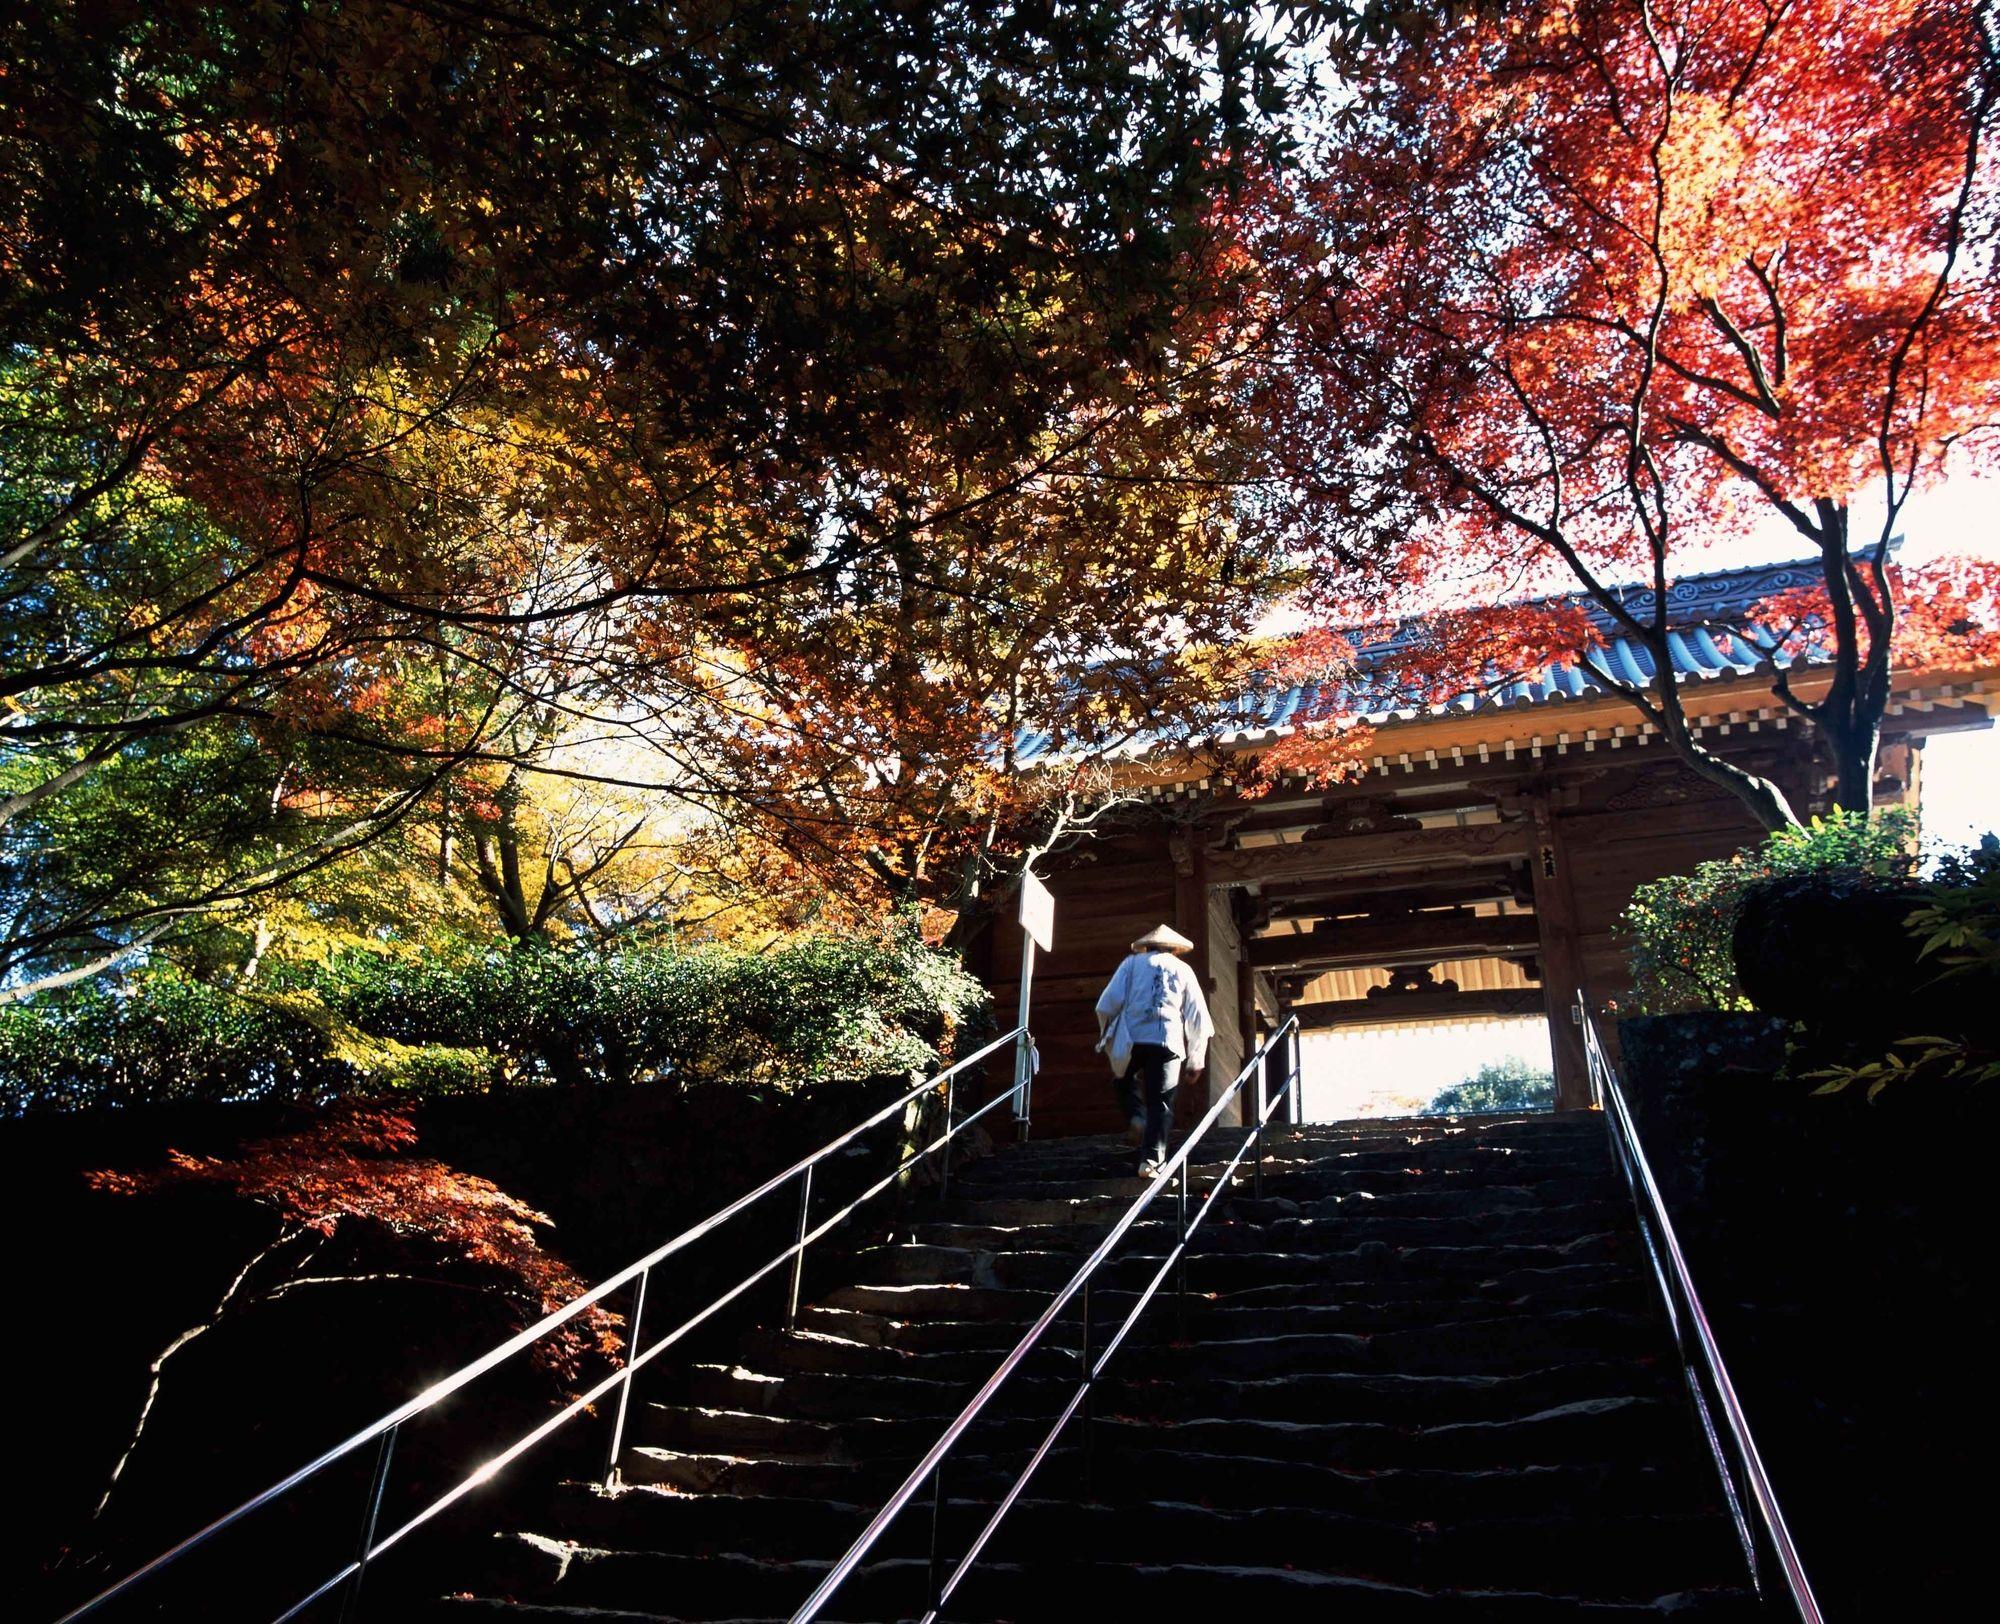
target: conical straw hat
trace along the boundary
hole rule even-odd
[[[1193,941],[1170,926],[1163,923],[1158,925],[1131,943],[1131,951],[1138,953],[1161,950],[1183,953],[1191,951],[1195,945]]]

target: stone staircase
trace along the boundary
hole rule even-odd
[[[1266,1619],[1404,1620],[1735,1619],[1758,1615],[1640,1258],[1631,1210],[1595,1117],[1364,1123],[1272,1131],[1263,1200],[1244,1194],[1219,1207],[1190,1262],[1184,1330],[1170,1289],[1152,1305],[1096,1400],[1087,1456],[1074,1423],[947,1611],[956,1620],[1171,1617],[1235,1606]],[[543,1520],[484,1541],[471,1588],[441,1604],[448,1617],[616,1621],[786,1619],[1140,1188],[1122,1143],[1074,1138],[1010,1148],[955,1172],[949,1203],[917,1197],[890,1241],[860,1252],[844,1285],[803,1312],[797,1329],[748,1332],[731,1362],[698,1366],[637,1401],[621,1491],[564,1484]],[[948,1461],[937,1541],[947,1563],[962,1551],[1072,1388],[1078,1327],[1060,1324]],[[884,1621],[922,1615],[932,1522],[928,1498],[913,1505],[833,1603],[829,1618]],[[1099,1345],[1162,1255],[1169,1194],[1092,1291]],[[1197,1197],[1215,1176],[1214,1162],[1195,1169]]]

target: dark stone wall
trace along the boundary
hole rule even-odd
[[[1826,1615],[1834,1621],[1959,1616],[1949,1605],[1985,1590],[1990,1461],[2000,1430],[1993,1366],[1992,1168],[2000,1103],[1992,1091],[1921,1084],[1886,1091],[1871,1105],[1857,1089],[1827,1097],[1784,1075],[1786,1028],[1763,1016],[1696,1015],[1625,1020],[1621,1028],[1625,1078],[1647,1151]]]
[[[518,1324],[501,1305],[471,1292],[392,1284],[299,1291],[193,1342],[170,1363],[150,1428],[103,1522],[89,1515],[145,1394],[147,1361],[213,1304],[234,1271],[270,1237],[270,1218],[211,1190],[133,1197],[91,1192],[86,1171],[157,1167],[169,1149],[222,1156],[244,1141],[307,1125],[307,1113],[255,1107],[182,1108],[0,1123],[0,1191],[18,1295],[6,1344],[8,1389],[23,1417],[9,1436],[13,1482],[33,1489],[10,1519],[0,1586],[34,1617],[54,1614],[503,1339]],[[488,1178],[554,1219],[544,1244],[589,1280],[604,1277],[814,1149],[910,1086],[902,1076],[778,1091],[737,1086],[521,1091],[416,1104],[417,1152]],[[216,1565],[189,1569],[206,1618],[249,1616],[258,1565],[269,1557],[282,1588],[319,1563],[328,1572],[349,1556],[371,1461],[357,1458],[310,1495],[219,1544]],[[400,1441],[389,1512],[450,1481],[547,1412],[562,1390],[550,1374],[516,1358]],[[798,1213],[793,1184],[662,1267],[651,1285],[646,1322],[655,1335],[789,1244]],[[893,1165],[908,1137],[900,1114],[819,1172],[816,1217]],[[584,1416],[548,1443],[540,1483],[551,1459],[580,1472],[600,1471],[609,1417]],[[783,1269],[687,1343],[691,1356],[778,1309],[786,1283]],[[870,1230],[852,1225],[821,1242],[822,1270]],[[671,1357],[647,1372],[659,1397],[677,1381]],[[894,1191],[856,1222],[878,1227],[894,1211]],[[410,1266],[392,1242],[373,1261]]]

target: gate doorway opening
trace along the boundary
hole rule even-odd
[[[1460,1020],[1359,1026],[1306,1033],[1302,1040],[1302,1120],[1320,1122],[1430,1114],[1461,1114],[1483,1110],[1551,1110],[1553,1106],[1553,1062],[1548,1023],[1543,1017],[1492,1017]]]

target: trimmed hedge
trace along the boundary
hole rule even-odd
[[[251,1101],[326,1103],[354,1086],[353,1067],[330,1054],[324,1035],[292,1010],[162,971],[117,988],[91,984],[0,1009],[0,1112],[7,1115],[153,1104]]]
[[[317,967],[281,969],[268,990],[231,991],[156,968],[113,988],[91,986],[0,1010],[0,1111],[9,1114],[186,1101],[323,1103],[349,1094],[435,1096],[513,1084],[611,1085],[725,1080],[786,1085],[816,1078],[869,1076],[925,1068],[953,1051],[960,1028],[984,1014],[985,990],[953,959],[900,932],[885,939],[805,938],[757,954],[728,949],[594,951],[527,947],[422,962],[354,952]]]

